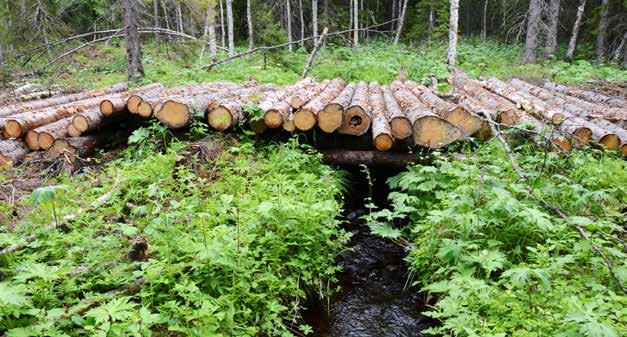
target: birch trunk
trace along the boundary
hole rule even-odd
[[[184,33],[183,19],[182,14],[182,10],[181,5],[179,1],[176,2],[177,21],[178,30],[179,32]]]
[[[251,51],[254,47],[254,30],[252,18],[252,13],[251,0],[247,0],[247,13],[248,37],[248,50]]]
[[[287,32],[289,45],[288,48],[291,53],[293,51],[293,47],[292,42],[293,42],[292,33],[291,11],[291,0],[286,0],[286,8],[287,28]]]
[[[458,22],[459,0],[450,0],[450,21],[449,36],[448,59],[448,63],[450,67],[455,67],[456,63],[457,41]]]
[[[560,0],[550,0],[548,16],[548,29],[544,57],[549,59],[553,59],[557,46],[557,34],[559,19],[560,4]]]
[[[581,2],[577,9],[576,19],[573,27],[572,34],[570,39],[566,57],[567,61],[572,61],[576,47],[576,45],[578,34],[581,24],[586,2],[586,0],[581,0]]]
[[[433,8],[434,7],[430,6],[429,15],[428,38],[428,43],[430,44],[432,40],[432,38],[434,27],[434,13]]]
[[[358,4],[359,6],[358,0],[353,0],[353,19],[354,27],[353,44],[355,47],[358,46],[359,42],[359,20],[358,16],[359,12]]]
[[[226,0],[226,12],[227,16],[228,36],[228,50],[229,56],[231,56],[235,55],[234,36],[234,32],[233,13],[232,6],[233,0]]]
[[[226,37],[224,21],[224,15],[223,0],[221,0],[219,1],[220,7],[220,15],[221,39],[221,46],[224,50],[226,47]]]
[[[408,1],[409,0],[404,0],[403,5],[401,12],[400,19],[398,22],[398,28],[396,34],[395,41],[394,39],[394,44],[398,44],[402,31],[404,23]]]
[[[122,0],[122,4],[124,15],[124,20],[126,35],[125,37],[126,43],[127,63],[128,61],[127,73],[129,81],[136,81],[144,77],[144,71],[142,63],[142,55],[140,38],[138,28],[137,12],[132,0]]]
[[[601,4],[601,8],[599,22],[597,30],[596,50],[595,50],[597,62],[601,63],[605,55],[606,50],[606,40],[608,21],[609,0],[602,0]]]
[[[299,12],[300,26],[301,40],[300,45],[301,43],[301,48],[304,48],[305,30],[304,18],[303,11],[303,7],[302,0],[299,0]]]
[[[527,27],[525,49],[523,60],[523,63],[528,64],[536,62],[536,52],[538,41],[538,34],[541,12],[541,6],[542,0],[530,0]]]
[[[318,1],[316,0],[312,0],[312,30],[314,38],[318,36]]]
[[[159,16],[159,0],[153,0],[153,23],[156,29],[160,27]],[[161,53],[160,38],[159,34],[156,30],[154,34],[156,48],[158,53]]]
[[[487,37],[487,12],[489,0],[485,0],[484,3],[483,13],[482,20],[482,30],[481,34],[482,40],[483,41],[485,42]]]

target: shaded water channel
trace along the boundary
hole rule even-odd
[[[338,257],[337,263],[343,269],[338,278],[341,291],[331,299],[310,298],[307,309],[303,313],[306,322],[314,328],[314,337],[390,337],[423,336],[422,331],[436,323],[421,314],[425,309],[425,297],[419,294],[419,290],[407,284],[408,271],[403,260],[407,253],[402,247],[378,236],[371,235],[368,227],[360,217],[366,212],[365,200],[371,192],[375,204],[380,207],[386,205],[388,191],[385,183],[387,178],[401,172],[397,170],[386,169],[372,170],[373,185],[371,191],[365,174],[357,169],[350,168],[351,191],[347,194],[344,229],[353,234],[345,252]]]

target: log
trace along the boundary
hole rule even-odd
[[[371,167],[392,167],[401,168],[411,164],[419,162],[418,156],[414,153],[398,152],[359,151],[328,150],[322,151],[324,162],[334,165],[353,166],[365,165]]]
[[[287,98],[286,102],[287,101],[293,109],[299,109],[302,107],[314,97],[320,93],[330,84],[330,80],[326,80],[315,84],[309,87],[303,89],[291,96]]]
[[[232,89],[239,87],[249,87],[257,84],[254,82],[247,82],[242,84],[238,84],[229,82],[208,82],[208,83],[178,87],[165,90],[159,89],[148,90],[144,92],[138,92],[131,95],[127,101],[127,109],[132,114],[137,114],[139,107],[142,102],[147,102],[153,108],[151,114],[155,112],[154,105],[159,102],[169,100],[174,97],[187,96],[193,96],[206,94],[212,91]],[[147,114],[146,109],[143,114]],[[144,109],[147,107],[144,104]]]
[[[285,106],[282,102],[304,89],[312,87],[316,85],[314,78],[307,78],[297,82],[293,85],[288,86],[267,95],[264,99],[259,102],[259,107],[264,113],[264,122],[267,127],[273,129],[281,127],[283,123],[283,117],[285,114]],[[292,107],[288,107],[288,112]],[[285,104],[290,105],[286,101]],[[276,109],[278,105],[280,109]]]
[[[38,136],[39,134],[37,131],[33,130],[29,130],[24,138],[24,142],[31,151],[36,151],[41,149],[39,145],[39,140]]]
[[[294,123],[297,130],[302,131],[309,131],[315,126],[318,121],[318,114],[334,99],[341,93],[346,84],[344,80],[337,78],[329,82],[322,92],[313,98],[301,108],[294,113]]]
[[[375,149],[379,151],[389,151],[392,147],[394,140],[390,124],[387,118],[386,106],[381,88],[377,82],[371,82],[369,85],[369,104],[371,109],[372,123],[372,139]]]
[[[38,144],[41,149],[46,150],[52,147],[55,140],[60,139],[66,138],[68,135],[67,127],[72,123],[72,117],[68,117],[50,124],[40,127],[34,130],[34,131],[38,133]]]
[[[354,93],[349,107],[345,110],[344,117],[342,124],[338,131],[341,134],[356,136],[360,136],[365,134],[369,131],[371,123],[370,110],[368,103],[368,85],[365,81],[361,81],[357,86]]]
[[[526,114],[521,117],[517,126],[530,130],[533,132],[523,134],[524,139],[531,139],[536,144],[544,148],[549,143],[548,150],[551,151],[561,151],[568,154],[572,149],[572,143],[567,138],[562,136],[557,133],[553,133],[553,137],[550,138],[550,144],[545,137],[550,137],[552,133],[549,126],[538,119],[532,116]]]
[[[603,119],[595,119],[590,122],[615,134],[620,138],[620,151],[623,156],[627,156],[627,131],[624,129],[618,126]]]
[[[78,114],[72,117],[71,127],[82,134],[95,130],[100,127],[105,119],[105,114],[101,113],[100,109],[93,109]],[[106,116],[112,116],[111,114]]]
[[[501,81],[495,78],[489,78],[482,82],[482,85],[488,89],[508,99],[524,110],[550,122],[558,126],[568,115],[565,111],[551,107],[544,102],[538,99],[534,96],[516,89]]]
[[[65,155],[72,162],[76,161],[77,158],[86,158],[94,153],[97,146],[101,139],[101,137],[94,135],[70,138],[68,138],[55,140],[52,147],[50,148],[49,153],[51,156],[60,155]]]
[[[102,100],[100,104],[100,111],[103,115],[107,116],[125,111],[126,109],[127,100],[134,95],[150,95],[153,93],[158,93],[164,90],[164,86],[159,83],[154,83],[149,85],[136,89],[132,91],[128,94],[122,97],[107,99]]]
[[[20,140],[0,140],[0,166],[12,166],[20,162],[26,154],[30,152],[26,144]]]
[[[392,134],[395,139],[403,140],[409,138],[412,134],[412,127],[411,123],[397,102],[389,86],[384,86],[382,89],[383,97],[385,105],[386,115],[390,125]]]
[[[594,91],[582,89],[574,87],[570,87],[551,82],[545,82],[543,86],[545,89],[560,93],[571,96],[593,103],[598,104],[602,104],[606,105],[610,107],[623,108],[627,106],[627,100],[619,97],[613,97]]]
[[[30,111],[42,109],[57,106],[101,96],[109,95],[109,94],[122,92],[128,90],[128,85],[125,83],[120,83],[104,89],[93,90],[69,95],[51,98],[20,104],[3,107],[0,108],[0,117],[5,117]]]
[[[460,129],[436,114],[419,100],[401,81],[394,81],[390,86],[394,97],[412,125],[413,140],[415,145],[436,149],[446,146],[462,138],[462,133]]]
[[[318,127],[323,131],[327,133],[333,133],[341,127],[343,121],[345,108],[348,108],[357,86],[355,83],[347,84],[342,91],[337,97],[324,107],[324,109],[318,113]]]
[[[433,110],[438,115],[457,127],[462,131],[464,136],[470,136],[477,132],[481,127],[482,122],[480,118],[471,114],[471,113],[462,107],[441,99],[429,89],[413,81],[406,81],[405,84],[422,102]]]
[[[204,96],[209,99],[205,108],[207,112],[206,119],[211,127],[219,131],[224,131],[239,123],[246,121],[246,116],[243,110],[244,106],[249,103],[255,104],[264,98],[266,94],[275,92],[277,88],[273,83],[252,87],[246,87],[235,90],[224,90]],[[165,108],[165,105],[161,110],[162,112]]]
[[[596,127],[596,126],[583,119],[576,117],[565,119],[563,123],[559,126],[559,130],[563,133],[571,136],[571,142],[575,148],[580,148],[585,147],[589,142],[592,136],[592,128]]]
[[[70,137],[77,137],[81,136],[83,132],[79,131],[75,128],[73,124],[69,124],[67,130],[69,138]]]

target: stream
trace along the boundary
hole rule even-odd
[[[409,286],[407,280],[408,271],[403,260],[406,255],[404,249],[388,240],[370,234],[370,229],[360,217],[365,213],[365,199],[370,193],[368,181],[363,173],[355,169],[351,169],[351,193],[347,196],[344,229],[352,233],[352,237],[346,246],[346,250],[338,257],[337,264],[342,267],[342,271],[338,277],[340,289],[339,293],[331,298],[321,300],[317,298],[309,299],[308,308],[303,313],[305,321],[314,328],[314,337],[390,337],[423,336],[422,331],[436,324],[435,321],[420,314],[425,310],[425,299],[416,288]],[[387,169],[378,171],[370,171],[373,178],[372,194],[374,202],[379,206],[386,206],[388,192],[385,182],[387,178],[400,172]]]

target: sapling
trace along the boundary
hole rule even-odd
[[[59,191],[65,191],[69,188],[64,185],[57,185],[55,186],[51,186],[41,187],[33,190],[31,197],[35,205],[50,205],[52,209],[53,222],[55,223],[55,227],[58,227],[60,224],[60,216],[57,210],[57,203],[63,200],[61,199]]]

